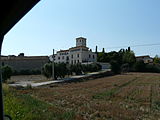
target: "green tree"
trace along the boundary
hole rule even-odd
[[[64,78],[66,74],[67,75],[68,74],[68,70],[66,64],[64,63],[57,63],[59,64],[55,64],[55,73],[56,77]]]
[[[119,74],[121,70],[120,65],[117,61],[112,60],[110,63],[111,64],[111,68],[112,72],[116,73],[114,74]]]
[[[131,67],[136,61],[136,60],[134,52],[130,51],[131,52],[128,51],[126,52],[125,52],[122,59],[123,63],[128,63]]]
[[[129,64],[127,63],[123,64],[121,66],[121,71],[122,73],[129,72]]]
[[[50,78],[51,78],[52,74],[52,63],[47,63],[43,66],[42,71],[42,73],[45,77]]]
[[[57,79],[58,77],[62,78],[66,77],[64,76],[68,74],[68,69],[65,63],[55,63],[54,66],[54,76],[55,78],[53,79]],[[48,63],[44,65],[42,69],[42,74],[48,78],[51,78],[52,76],[52,63]]]
[[[153,60],[155,64],[160,64],[160,57],[159,59],[158,55],[156,55]]]
[[[4,67],[3,65],[1,69],[2,71],[2,78],[3,82],[6,82],[7,80],[8,78],[9,80],[12,74],[12,68],[10,66],[6,65]]]
[[[134,65],[134,70],[138,72],[145,72],[146,70],[146,65],[142,59],[141,61],[137,61]]]
[[[106,59],[107,61],[106,57],[106,54],[102,52],[99,52],[97,57],[97,61],[100,62],[107,62]]]

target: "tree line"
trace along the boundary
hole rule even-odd
[[[96,50],[97,54],[97,61],[100,62],[106,62],[111,64],[111,68],[114,73],[117,74],[125,72],[153,72],[160,73],[160,58],[156,55],[153,59],[153,63],[144,63],[144,61],[143,60],[137,61],[136,62],[136,58],[134,52],[134,50],[133,52],[129,46],[128,49],[120,49],[117,53],[116,51],[112,51],[107,53],[103,47],[102,52],[97,52]],[[97,47],[96,48],[97,50]]]
[[[84,74],[88,72],[96,72],[100,70],[101,70],[101,65],[100,65],[96,63],[88,64],[74,64],[58,63],[54,63],[54,77],[55,77],[54,79],[60,78],[64,78],[65,76],[74,75],[79,75]],[[44,65],[42,69],[42,74],[48,78],[51,78],[52,76],[52,63],[48,63]]]

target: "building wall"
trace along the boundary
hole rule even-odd
[[[40,72],[44,64],[48,63],[49,61],[49,60],[48,56],[44,56],[38,57],[39,56],[35,57],[37,56],[33,57],[10,57],[2,58],[2,65],[7,65],[11,66],[13,70],[19,71],[24,70],[40,70]]]
[[[86,48],[86,38],[85,38],[79,37],[81,38],[76,38],[76,47],[81,46],[85,46]]]
[[[152,58],[149,56],[143,56],[139,57],[136,57],[136,60],[139,61],[143,60],[145,64],[146,63],[152,63],[153,62],[153,58]]]
[[[69,48],[68,50],[62,50],[58,51],[56,55],[55,56],[55,63],[59,63],[63,62],[65,63],[74,64],[88,62],[96,62],[97,60],[97,54],[91,51],[90,52],[88,47],[86,47],[86,38],[79,37],[81,38],[76,38],[76,47]]]
[[[89,62],[97,62],[97,54],[90,51],[88,53],[89,58]]]
[[[72,64],[81,63],[82,61],[82,52],[80,48],[77,48],[80,50],[76,51],[70,51],[70,56],[69,54],[70,62],[68,63]]]
[[[65,63],[69,63],[69,52],[68,51],[66,52],[58,52],[55,56],[55,60],[54,58],[55,63],[63,63],[61,62]]]

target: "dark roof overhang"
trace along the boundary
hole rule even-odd
[[[33,5],[35,5],[41,0],[2,0],[0,6],[1,10],[0,8],[0,36],[4,36],[20,19],[28,12],[35,6]]]

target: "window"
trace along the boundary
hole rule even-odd
[[[91,58],[91,55],[89,53],[89,58]]]
[[[73,55],[71,55],[71,58],[73,58]]]
[[[93,60],[95,58],[94,54],[93,56]]]
[[[69,57],[67,55],[66,60],[69,60]]]
[[[58,57],[58,60],[60,60],[60,57]]]
[[[79,54],[77,54],[78,59],[79,58]]]
[[[62,59],[64,59],[64,56],[62,56]]]
[[[79,60],[77,60],[77,63],[79,63]]]

